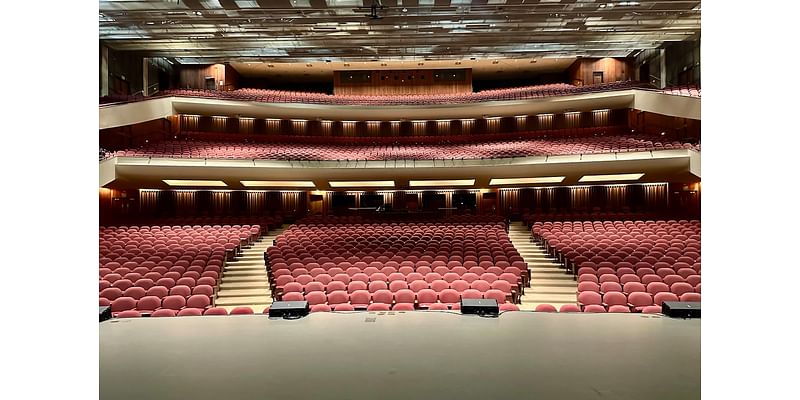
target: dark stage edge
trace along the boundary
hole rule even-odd
[[[563,314],[510,312],[493,319],[447,312],[355,312],[347,313],[315,313],[298,320],[286,320],[259,315],[121,319],[100,323],[100,399],[179,399],[184,400],[225,399],[573,399],[687,400],[700,398],[700,320],[683,320],[654,315],[628,314]]]

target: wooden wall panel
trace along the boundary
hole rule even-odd
[[[418,70],[384,70],[362,71],[334,71],[334,95],[381,95],[444,94],[467,93],[472,92],[472,69],[420,69]],[[456,75],[455,79],[447,74]]]
[[[181,65],[179,75],[179,87],[193,89],[206,89],[206,77],[213,77],[215,81],[215,90],[222,90],[226,83],[226,66],[222,64],[215,64],[211,65]]]
[[[626,59],[608,58],[595,59],[591,58],[583,58],[575,61],[568,69],[569,83],[578,86],[590,85],[594,84],[594,72],[603,72],[603,83],[631,80],[635,79],[635,69],[633,65],[633,60]]]
[[[136,124],[99,130],[99,146],[107,150],[119,150],[125,148],[138,147],[150,141],[162,140],[173,136],[173,129],[170,117]]]
[[[496,118],[441,120],[365,121],[353,121],[260,119],[187,115],[180,115],[172,129],[183,134],[200,132],[271,136],[285,135],[296,136],[356,137],[405,137],[504,134],[557,130],[559,135],[576,135],[593,133],[579,130],[584,128],[603,127],[609,128],[608,134],[615,130],[622,131],[636,122],[636,117],[630,117],[627,108],[618,110],[601,110],[563,114],[549,114]]]
[[[640,133],[655,135],[659,135],[663,132],[665,137],[669,139],[690,140],[700,140],[701,136],[701,121],[692,119],[669,116],[637,110],[629,110],[628,115],[628,124],[629,128]]]
[[[240,76],[238,72],[234,68],[229,65],[224,65],[224,84],[222,90],[234,90],[240,87],[239,84]]]

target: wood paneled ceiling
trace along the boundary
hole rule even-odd
[[[135,51],[150,57],[168,57],[180,63],[249,62],[257,61],[302,63],[317,62],[355,62],[511,59],[595,57],[625,57],[643,49],[655,48],[668,41],[678,41],[700,37],[700,1],[667,1],[517,0],[174,0],[164,1],[124,0],[99,2],[99,38],[114,50]],[[377,10],[380,20],[367,16],[374,1],[383,5]]]

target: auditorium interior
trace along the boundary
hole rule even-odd
[[[102,399],[233,398],[497,398],[511,396],[574,399],[700,399],[701,212],[701,7],[699,1],[350,0],[99,1],[99,210],[99,392]]]
[[[10,2],[5,5],[3,158],[3,297],[5,302],[3,398],[137,400],[295,399],[300,400],[513,399],[619,400],[778,399],[794,397],[798,354],[793,314],[797,298],[797,205],[796,82],[793,74],[797,8],[792,2],[719,2],[688,0],[99,0],[95,2]],[[706,72],[701,86],[701,54]]]

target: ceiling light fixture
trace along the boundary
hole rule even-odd
[[[565,176],[557,176],[553,177],[540,177],[518,178],[492,178],[489,183],[489,185],[505,185],[528,184],[555,183],[561,183],[565,178]]]
[[[597,175],[585,175],[580,178],[578,182],[594,182],[617,181],[632,181],[641,179],[644,175],[644,173],[630,173],[626,174],[619,174]]]
[[[315,187],[314,181],[283,181],[261,180],[246,180],[244,181],[240,181],[241,184],[246,187]]]
[[[390,180],[388,181],[329,181],[329,185],[333,188],[360,187],[395,187],[395,181]]]
[[[475,184],[475,179],[458,179],[454,180],[409,180],[409,186],[414,187],[420,187],[443,186],[471,186]]]
[[[163,182],[168,185],[171,186],[188,187],[186,186],[203,187],[225,187],[229,186],[223,181],[219,180],[192,180],[170,179],[164,179]]]

